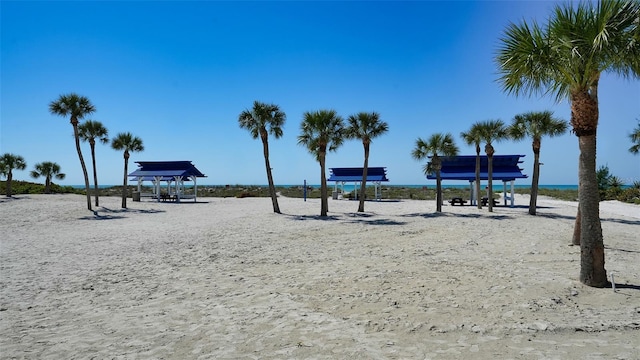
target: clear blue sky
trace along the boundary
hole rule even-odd
[[[342,117],[362,111],[378,111],[391,130],[373,141],[369,166],[386,166],[391,184],[434,184],[422,175],[423,165],[410,157],[417,136],[425,138],[436,132],[452,132],[463,154],[474,154],[474,149],[463,144],[458,134],[476,122],[496,118],[509,123],[516,114],[531,111],[553,110],[556,116],[570,120],[569,102],[555,104],[551,98],[517,98],[504,94],[496,82],[497,70],[493,59],[502,33],[507,23],[546,19],[555,3],[549,1],[403,2],[281,2],[149,1],[59,2],[1,1],[1,95],[0,153],[11,152],[25,157],[28,170],[15,172],[15,180],[29,180],[29,172],[37,162],[56,161],[68,177],[61,184],[84,184],[68,118],[57,117],[48,113],[48,104],[62,94],[74,92],[89,98],[98,110],[90,118],[103,122],[111,136],[127,131],[143,139],[145,152],[131,154],[130,170],[136,169],[134,161],[169,160],[190,160],[209,177],[198,183],[211,184],[266,184],[261,143],[238,126],[237,116],[256,100],[278,104],[287,116],[283,138],[270,141],[272,165],[276,184],[320,183],[319,163],[297,142],[302,113],[313,110],[334,108]],[[640,179],[640,157],[629,154],[629,135],[640,117],[640,82],[620,79],[607,73],[600,82],[600,123],[598,133],[598,165],[608,165],[612,173],[628,183]],[[541,184],[577,184],[577,137],[567,134],[559,138],[543,138]],[[106,145],[97,145],[99,183],[122,184],[123,156]],[[362,143],[350,141],[326,158],[328,167],[362,167]],[[525,154],[524,173],[532,176],[531,141],[496,143],[496,154]],[[89,144],[83,144],[84,155],[91,172]]]

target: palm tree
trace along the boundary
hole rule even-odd
[[[488,199],[487,203],[489,212],[493,212],[493,185],[492,181],[493,171],[493,156],[495,152],[493,145],[493,143],[508,138],[508,133],[505,124],[500,120],[487,120],[489,121],[479,122],[478,126],[480,134],[480,138],[486,143],[485,148],[485,152],[487,156],[488,164]]]
[[[93,171],[95,196],[95,206],[99,207],[99,192],[97,174],[95,151],[96,139],[105,144],[109,143],[108,130],[104,127],[102,123],[98,121],[89,120],[79,125],[78,129],[80,140],[89,142],[91,151]]]
[[[53,177],[60,180],[64,179],[66,175],[60,172],[61,170],[60,166],[54,162],[43,162],[35,165],[35,169],[30,172],[31,177],[36,178],[36,179],[42,176],[45,177],[45,188],[44,192],[48,195],[50,192],[51,181]]]
[[[10,153],[4,153],[0,158],[0,172],[7,176],[6,187],[6,197],[12,197],[12,191],[13,169],[20,170],[24,170],[27,166],[24,157]]]
[[[598,84],[602,73],[611,72],[626,78],[640,78],[640,42],[638,38],[640,10],[640,2],[625,0],[607,0],[595,2],[580,2],[574,8],[572,3],[557,5],[552,16],[543,28],[536,23],[510,24],[506,30],[496,57],[500,75],[499,81],[506,92],[516,95],[553,94],[558,102],[565,99],[570,100],[572,131],[578,138],[580,152],[579,161],[579,187],[581,262],[580,281],[589,286],[604,287],[608,284],[604,262],[604,250],[596,177],[596,135],[599,115],[598,104]]]
[[[521,140],[527,137],[532,138],[532,147],[534,155],[533,177],[532,180],[529,210],[529,214],[536,215],[536,208],[540,168],[539,155],[540,157],[541,139],[544,136],[552,137],[561,135],[565,133],[567,129],[567,124],[564,120],[558,119],[553,117],[553,113],[549,111],[542,112],[532,112],[516,115],[508,129],[511,138],[517,140]]]
[[[629,149],[629,151],[633,154],[639,154],[640,152],[640,121],[633,131],[629,136],[630,139],[633,144]]]
[[[362,184],[360,192],[358,212],[364,212],[364,207],[366,188],[366,184],[368,169],[368,164],[371,140],[376,137],[380,136],[388,131],[388,124],[385,122],[380,120],[380,115],[375,112],[368,113],[364,112],[361,112],[357,114],[349,116],[348,121],[348,126],[346,129],[346,137],[352,139],[361,139],[364,149],[364,160]]]
[[[328,151],[336,151],[339,146],[343,143],[345,130],[343,120],[334,110],[321,110],[312,112],[305,112],[303,115],[303,120],[301,124],[301,133],[298,137],[298,144],[306,146],[309,152],[314,155],[320,165],[321,173],[321,212],[320,216],[327,216],[328,208],[328,196],[325,171],[326,167],[325,160]]]
[[[480,184],[481,156],[480,158],[481,147],[480,147],[482,140],[479,124],[475,122],[471,127],[469,131],[465,132],[461,132],[460,136],[467,145],[475,145],[476,156],[475,173],[475,189],[477,208],[482,210],[482,204],[477,197],[480,196]]]
[[[124,133],[120,133],[112,140],[111,145],[114,150],[124,150],[124,176],[122,194],[122,208],[126,208],[127,189],[128,171],[128,161],[130,156],[130,152],[140,152],[144,150],[143,142],[140,138],[134,137],[131,133],[128,132]]]
[[[49,110],[52,114],[67,117],[65,116],[70,116],[70,122],[73,127],[75,141],[77,153],[80,161],[84,177],[88,210],[92,210],[88,175],[85,163],[81,152],[79,132],[78,128],[79,120],[92,113],[95,112],[95,108],[91,103],[89,99],[83,96],[78,95],[74,93],[62,95],[55,101],[52,101],[49,105]]]
[[[268,135],[271,134],[277,139],[283,136],[283,132],[282,128],[286,120],[286,116],[276,104],[265,104],[254,100],[253,110],[245,110],[240,114],[238,119],[240,127],[249,130],[254,140],[260,136],[263,146],[263,150],[270,194],[272,201],[274,213],[281,213],[279,207],[269,159],[269,154]]]
[[[436,173],[436,192],[437,212],[442,212],[442,198],[441,175],[441,170],[442,166],[440,156],[448,157],[451,156],[456,156],[458,153],[458,148],[455,144],[453,137],[450,133],[445,134],[437,133],[430,136],[426,141],[420,138],[416,139],[416,145],[412,153],[412,157],[418,161],[430,156],[432,161],[424,167],[425,176],[432,171]]]

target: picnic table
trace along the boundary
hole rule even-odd
[[[481,202],[483,206],[487,206],[489,201],[488,197],[483,197],[481,200]],[[496,199],[492,199],[493,201],[493,206],[497,206],[498,204],[498,200]]]
[[[454,206],[458,204],[461,205],[465,205],[467,202],[467,200],[463,200],[462,198],[458,197],[454,197],[448,202],[453,206]]]

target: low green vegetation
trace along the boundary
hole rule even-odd
[[[14,195],[23,194],[41,194],[45,193],[45,185],[37,183],[22,181],[12,180],[12,192]],[[62,186],[52,183],[51,184],[50,193],[64,194],[68,193],[77,194],[85,194],[84,189],[77,189],[70,186]],[[6,190],[6,181],[0,181],[0,193],[4,193]]]
[[[238,198],[259,197],[270,197],[268,186],[248,185],[200,185],[198,189],[198,197]],[[434,186],[415,187],[397,186],[382,186],[378,190],[383,200],[436,200],[436,190]],[[628,203],[640,204],[640,181],[629,187],[612,187],[606,190],[604,200],[617,200]],[[568,201],[578,201],[578,189],[550,189],[542,188],[538,190],[538,195]],[[44,194],[45,185],[23,181],[13,181],[13,194]],[[292,186],[290,187],[276,187],[276,192],[281,196],[296,198],[304,198],[303,186]],[[447,200],[456,197],[468,199],[470,190],[466,188],[451,188],[443,187],[443,200]],[[51,193],[62,193],[85,194],[85,190],[66,186],[62,186],[51,183]],[[122,186],[114,186],[100,189],[100,196],[122,196]],[[311,199],[320,197],[320,188],[308,186],[306,197]],[[368,186],[366,192],[366,199],[375,199],[374,186]],[[530,194],[530,188],[515,188],[515,194]],[[343,198],[350,199],[354,196],[353,192],[343,193]],[[153,188],[143,185],[142,192],[151,193]],[[137,186],[128,186],[128,195],[137,190]],[[0,194],[4,191],[6,182],[0,180]],[[495,198],[499,198],[501,192],[496,188]],[[192,193],[193,188],[186,188],[186,194]],[[330,187],[329,196],[332,196],[333,187]]]

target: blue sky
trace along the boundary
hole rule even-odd
[[[463,154],[474,154],[474,149],[463,144],[458,134],[476,122],[495,118],[509,123],[517,113],[547,110],[568,121],[570,117],[569,102],[554,103],[552,98],[516,98],[503,93],[497,82],[497,69],[493,59],[503,30],[509,22],[545,20],[555,4],[551,1],[341,2],[219,2],[213,1],[59,2],[1,1],[0,153],[10,152],[25,157],[28,170],[15,172],[14,179],[29,180],[29,172],[37,162],[56,161],[68,177],[61,184],[83,184],[83,179],[68,119],[49,114],[48,104],[62,94],[74,92],[89,98],[98,110],[89,118],[103,122],[112,136],[128,131],[144,140],[145,152],[131,154],[130,169],[135,169],[134,161],[191,160],[208,177],[199,184],[266,184],[261,143],[238,126],[237,116],[256,100],[278,104],[287,116],[283,138],[270,141],[272,167],[276,184],[320,183],[319,163],[297,141],[303,112],[333,108],[343,117],[362,111],[377,111],[389,125],[389,133],[373,141],[369,166],[386,166],[391,184],[433,184],[422,175],[422,164],[410,158],[417,137],[426,138],[436,132],[452,132]],[[609,165],[610,171],[628,183],[640,180],[640,156],[630,155],[628,135],[640,120],[640,82],[620,79],[606,73],[600,83],[600,123],[598,131],[598,165]],[[543,138],[541,184],[577,184],[578,152],[577,137],[567,134],[557,138]],[[106,145],[96,146],[99,184],[121,184],[123,173],[123,155]],[[362,144],[352,140],[327,157],[327,167],[362,166]],[[533,156],[530,141],[496,143],[496,154],[525,154],[524,173],[531,176]],[[83,153],[90,167],[89,144],[83,144]]]

